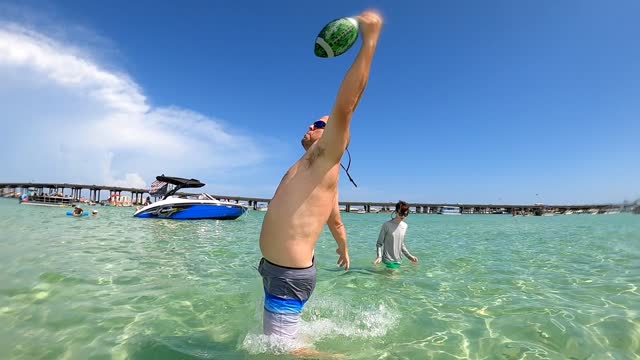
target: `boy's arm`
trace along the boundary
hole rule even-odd
[[[377,257],[375,262],[377,263],[379,262],[378,260],[382,258],[383,252],[383,248],[384,240],[386,233],[386,223],[382,225],[376,245],[376,251]]]
[[[412,255],[407,248],[404,242],[404,238],[403,238],[401,246],[401,252],[411,261],[415,263],[417,263],[418,262],[418,258]],[[406,233],[405,231],[405,235],[406,237]]]
[[[417,258],[410,253],[403,242],[401,247],[401,251],[407,258],[413,262],[417,262]]]

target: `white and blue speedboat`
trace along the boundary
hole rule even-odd
[[[199,188],[206,185],[195,179],[187,179],[175,177],[169,177],[164,175],[155,177],[158,181],[153,184],[151,194],[154,191],[153,188],[166,190],[169,183],[175,186],[165,194],[162,200],[156,202],[146,206],[136,211],[133,216],[140,218],[159,218],[164,219],[187,220],[215,219],[220,220],[232,220],[236,219],[248,211],[248,206],[241,204],[223,201],[216,199],[210,195],[203,193],[194,198],[182,195],[177,195],[177,190],[185,188]]]

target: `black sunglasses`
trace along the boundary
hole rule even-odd
[[[324,129],[326,126],[326,122],[322,121],[323,120],[318,120],[313,123],[314,128],[317,129]]]

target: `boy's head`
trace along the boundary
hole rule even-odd
[[[396,205],[395,210],[398,216],[406,218],[409,214],[410,213],[410,209],[409,204],[404,201],[400,200],[401,201],[398,201]]]

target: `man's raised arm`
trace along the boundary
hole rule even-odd
[[[358,17],[359,26],[362,34],[362,43],[360,51],[351,67],[344,78],[338,93],[335,104],[323,135],[318,145],[322,146],[328,159],[333,162],[338,163],[342,157],[349,141],[350,133],[350,124],[352,116],[359,103],[368,82],[371,64],[375,53],[383,21],[380,15],[375,12],[367,11]]]

